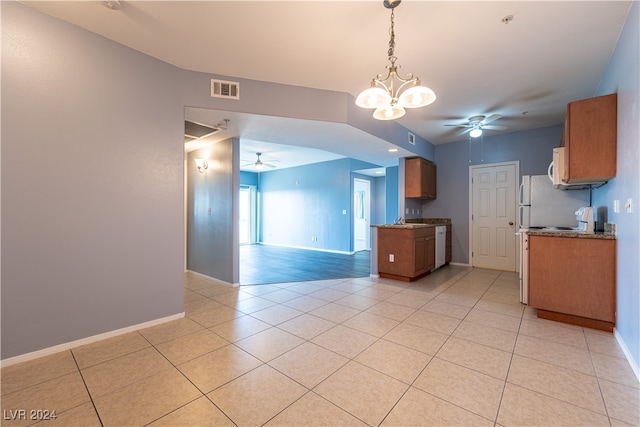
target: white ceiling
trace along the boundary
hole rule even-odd
[[[401,73],[412,73],[436,92],[438,99],[428,107],[408,111],[399,123],[436,145],[466,139],[457,130],[444,124],[464,124],[470,116],[498,114],[504,116],[492,124],[508,126],[507,131],[487,131],[487,135],[530,129],[562,123],[567,102],[594,95],[624,23],[631,1],[435,1],[405,0],[395,11],[396,54]],[[378,0],[344,1],[123,1],[120,11],[109,10],[96,1],[21,1],[27,5],[182,68],[221,75],[346,92],[355,96],[366,87],[375,75],[386,71],[390,11]],[[219,135],[240,137],[243,160],[259,151],[285,157],[284,146],[321,147],[326,151],[385,165],[406,154],[402,152],[392,155],[386,152],[389,144],[349,126],[262,116],[196,111],[211,126],[226,118],[230,120],[229,129]],[[318,146],[318,134],[344,137],[337,147],[326,146],[327,137]],[[315,150],[309,154],[311,159],[324,158]],[[505,25],[501,19],[512,14],[513,20]],[[281,144],[271,148],[268,143]]]

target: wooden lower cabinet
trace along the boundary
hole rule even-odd
[[[536,236],[532,235],[529,239],[529,305],[538,309],[538,317],[604,330],[612,331],[616,320],[616,267],[615,240],[581,238]]]
[[[423,227],[421,228],[378,228],[378,270],[381,277],[407,281],[413,280],[430,272],[435,266],[435,227]]]

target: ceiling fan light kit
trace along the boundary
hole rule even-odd
[[[477,138],[481,136],[482,134],[482,129],[478,128],[475,128],[471,130],[469,134],[471,138]]]
[[[356,105],[362,108],[374,108],[373,118],[380,120],[392,120],[404,116],[407,108],[418,108],[426,106],[434,102],[436,98],[434,91],[427,87],[421,85],[420,80],[409,73],[405,79],[398,76],[397,72],[400,66],[396,64],[397,59],[394,54],[395,44],[394,21],[394,9],[400,4],[401,0],[384,0],[383,3],[386,8],[391,9],[391,23],[388,56],[389,64],[385,67],[389,70],[385,78],[380,73],[373,79],[369,88],[360,93],[356,99]]]
[[[491,124],[488,124],[503,117],[498,114],[494,114],[486,118],[484,115],[479,115],[473,116],[468,119],[468,123],[464,124],[447,124],[444,126],[451,126],[465,129],[457,135],[461,135],[468,132],[471,138],[477,138],[483,135],[483,130],[507,130],[506,126],[489,125]]]

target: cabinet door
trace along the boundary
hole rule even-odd
[[[565,149],[565,172],[563,182],[578,184],[582,182],[597,181],[606,181],[616,176],[617,116],[617,94],[612,94],[568,103],[563,138]]]
[[[435,163],[427,162],[425,166],[426,170],[426,181],[424,184],[424,193],[426,198],[432,199],[436,199],[437,193],[437,184],[436,180],[437,170]]]
[[[436,241],[435,236],[430,236],[425,239],[425,271],[429,271],[435,267],[435,250],[436,252],[435,245]]]
[[[529,304],[534,307],[548,311],[610,322],[615,322],[615,240],[607,240],[534,236],[529,236]]]
[[[427,239],[424,237],[419,237],[414,239],[414,258],[415,262],[413,275],[416,276],[428,271],[428,265],[427,260],[428,254]]]

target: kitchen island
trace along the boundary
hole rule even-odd
[[[428,219],[409,220],[405,223],[401,224],[372,225],[372,250],[371,259],[372,275],[387,278],[404,281],[412,281],[429,274],[436,266],[436,227],[445,227],[447,231],[444,241],[444,266],[451,261],[451,223],[449,219],[431,218]]]
[[[589,234],[576,231],[555,231],[529,230],[529,305],[537,309],[537,317],[612,332],[615,325],[616,311],[615,289],[616,271],[615,235],[602,233]]]

